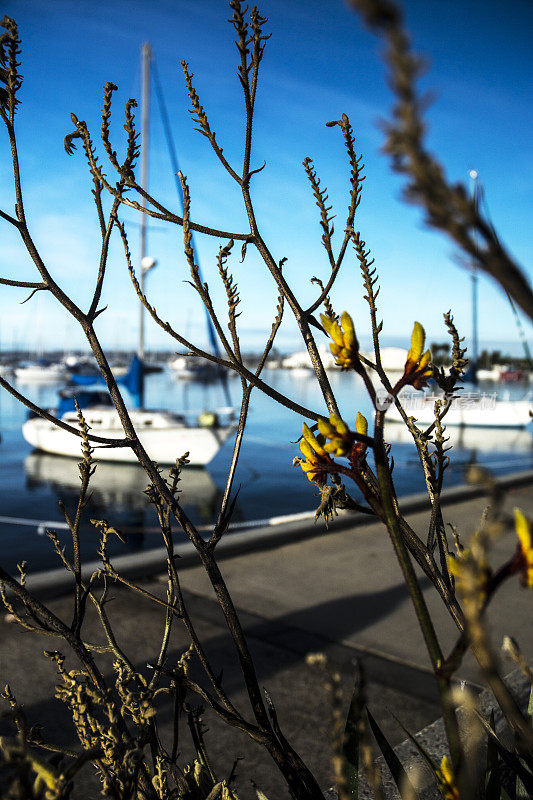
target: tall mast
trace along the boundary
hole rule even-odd
[[[473,261],[472,268],[472,361],[472,369],[474,377],[474,382],[477,382],[477,371],[479,350],[478,335],[478,282],[477,265]],[[478,171],[473,169],[469,173],[471,181],[471,192],[473,204],[477,209],[478,201]]]
[[[142,117],[141,179],[141,186],[146,192],[148,189],[148,167],[149,145],[150,97],[150,64],[152,56],[151,46],[147,42],[142,45],[142,103],[141,107]],[[144,295],[144,282],[146,269],[147,217],[145,213],[141,211],[140,258],[140,267],[139,271],[141,291]],[[142,363],[144,357],[144,306],[140,302],[139,337],[138,356]],[[145,197],[141,197],[141,204],[144,210],[146,206]]]

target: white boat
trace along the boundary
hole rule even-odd
[[[516,455],[533,452],[533,438],[529,430],[524,428],[468,427],[451,426],[446,428],[446,435],[449,445],[461,450],[473,450],[477,452],[486,454],[503,453]],[[399,425],[392,422],[386,422],[384,433],[386,441],[390,443],[413,444],[413,439],[411,433],[405,425]]]
[[[168,365],[176,377],[181,380],[188,380],[208,383],[220,380],[221,370],[227,375],[228,371],[213,362],[199,359],[198,357],[185,355],[179,355],[169,361]],[[233,372],[230,372],[230,376],[237,374]]]
[[[533,400],[527,398],[518,400],[500,399],[493,394],[488,394],[481,392],[464,392],[454,399],[443,421],[446,426],[455,426],[489,428],[525,428],[532,420],[530,413],[533,409]],[[443,395],[421,393],[417,392],[401,392],[399,398],[408,416],[414,417],[419,425],[429,425],[435,420],[434,407],[436,399],[442,399]],[[390,405],[385,418],[389,422],[404,422],[395,405]]]
[[[400,378],[403,374],[408,351],[404,348],[390,346],[381,348],[380,352],[381,356],[381,364],[391,384],[394,385]],[[373,370],[369,370],[369,377],[376,386],[381,386],[381,381],[378,374]],[[367,351],[367,352],[362,351],[362,355],[372,362],[375,357],[374,352]]]
[[[50,363],[43,361],[37,362],[30,362],[22,364],[15,368],[15,379],[20,383],[47,383],[60,382],[66,377],[67,373],[66,367],[62,364],[58,363]]]
[[[129,410],[129,415],[142,444],[151,459],[159,464],[173,464],[188,451],[190,466],[205,466],[212,460],[222,445],[235,429],[235,423],[231,420],[230,409],[225,408],[217,412],[202,412],[193,422],[189,422],[185,416],[168,411],[137,409]],[[38,416],[32,416],[22,425],[22,432],[26,441],[38,450],[53,454],[81,458],[81,438]],[[90,392],[76,391],[76,397],[82,406],[85,419],[94,435],[112,439],[124,438],[124,434],[118,413],[104,391]],[[93,456],[96,460],[119,462],[138,462],[134,452],[128,447],[111,448],[95,444]],[[62,412],[61,405],[58,414],[62,421],[79,429],[78,417],[74,408]],[[87,401],[86,395],[94,395],[95,402]]]
[[[295,352],[281,359],[281,367],[284,369],[289,369],[294,372],[300,369],[302,376],[306,370],[311,376],[313,368],[309,352],[306,350]],[[330,351],[329,346],[324,343],[318,344],[318,351],[322,362],[325,369],[335,369],[335,358]]]
[[[483,382],[492,382],[496,383],[500,381],[502,372],[504,370],[504,366],[496,365],[489,369],[482,369],[478,368],[476,374],[478,381]]]

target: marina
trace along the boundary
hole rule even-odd
[[[0,396],[0,541],[6,562],[11,570],[22,560],[27,560],[33,572],[58,566],[45,532],[47,528],[56,530],[61,540],[69,542],[58,503],[63,502],[69,511],[75,507],[79,485],[78,459],[38,452],[21,436],[27,410],[5,391]],[[292,467],[303,420],[255,389],[235,483],[239,490],[233,520],[238,525],[315,510],[318,504],[315,487],[302,478],[301,471]],[[94,559],[99,539],[89,519],[106,519],[126,535],[125,545],[117,539],[111,543],[111,553],[126,553],[160,546],[155,512],[143,492],[147,482],[143,470],[138,465],[99,461],[91,483],[91,496],[80,535],[86,558]],[[523,429],[451,428],[452,461],[445,477],[445,487],[463,483],[465,466],[478,462],[499,476],[533,468],[531,425]],[[208,527],[216,518],[232,450],[233,435],[229,436],[207,468],[186,467],[180,485],[182,506],[193,522]],[[226,403],[221,384],[178,380],[169,368],[146,377],[146,408],[195,415]],[[414,448],[403,425],[387,424],[385,433],[394,454],[396,484],[400,495],[423,491],[424,484]],[[325,411],[313,373],[281,369],[268,369],[264,379],[278,391],[320,413]],[[344,419],[352,424],[358,410],[370,418],[371,404],[357,375],[334,370],[328,373]],[[38,382],[24,387],[30,399],[43,407],[54,406],[59,386]],[[507,388],[513,398],[523,396],[525,387],[514,386]],[[235,405],[238,400],[238,384],[231,385]],[[175,530],[176,541],[184,540],[180,531]],[[478,391],[490,393],[491,388],[480,386]]]

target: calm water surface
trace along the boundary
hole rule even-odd
[[[22,436],[21,427],[27,411],[6,392],[0,391],[0,515],[1,564],[13,571],[18,561],[27,560],[32,570],[48,569],[58,564],[44,531],[45,527],[54,528],[68,547],[68,536],[61,528],[62,518],[58,506],[60,500],[70,509],[75,508],[80,481],[76,460],[33,452]],[[234,517],[235,521],[255,520],[316,508],[315,489],[291,462],[299,451],[296,442],[301,431],[302,419],[255,390],[235,484],[240,489]],[[98,464],[91,484],[92,493],[82,530],[82,545],[86,559],[95,557],[98,540],[89,520],[105,518],[127,534],[128,544],[113,543],[111,552],[117,553],[159,546],[154,512],[143,494],[146,483],[144,472],[136,465]],[[499,474],[533,467],[532,435],[529,430],[471,430],[460,434],[450,428],[455,455],[444,479],[447,486],[461,482],[466,464],[474,459]],[[207,526],[216,516],[234,440],[230,437],[207,469],[192,469],[185,471],[182,483],[182,505],[195,523]],[[176,410],[198,410],[227,404],[219,387],[182,382],[165,372],[147,378],[146,407]],[[424,490],[424,483],[413,447],[399,425],[387,426],[387,435],[393,446],[396,484],[400,495]],[[264,372],[266,382],[306,407],[326,414],[314,377],[280,370]],[[328,373],[343,416],[353,424],[357,410],[369,416],[370,404],[357,376],[347,373]],[[46,407],[55,406],[58,386],[33,384],[18,388],[35,402]],[[238,405],[240,384],[233,379],[230,384],[234,406]]]

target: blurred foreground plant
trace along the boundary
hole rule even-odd
[[[103,795],[118,800],[129,798],[208,800],[235,798],[230,768],[224,781],[215,774],[208,756],[198,702],[268,750],[294,800],[323,800],[324,794],[311,772],[283,735],[270,695],[261,691],[245,635],[216,559],[216,547],[228,529],[235,501],[233,484],[253,388],[259,389],[306,419],[297,464],[320,491],[318,515],[327,521],[341,509],[364,512],[385,523],[414,606],[438,685],[449,748],[437,765],[426,755],[444,798],[502,797],[502,762],[528,792],[533,783],[533,738],[530,722],[507,689],[486,632],[486,609],[502,582],[516,573],[530,587],[533,559],[530,523],[518,511],[516,521],[519,545],[506,564],[492,571],[487,546],[501,528],[501,511],[495,496],[471,545],[465,549],[456,533],[457,552],[451,551],[440,499],[449,450],[443,422],[468,362],[450,312],[443,316],[452,340],[453,361],[449,372],[432,367],[422,324],[415,322],[403,374],[393,386],[381,362],[377,277],[372,257],[354,223],[361,196],[363,166],[347,115],[326,124],[340,130],[348,154],[349,184],[348,210],[339,247],[334,250],[331,210],[311,158],[302,162],[320,213],[321,236],[330,269],[326,282],[312,278],[319,290],[311,306],[303,307],[274,255],[262,237],[249,188],[257,168],[252,168],[252,130],[259,71],[267,38],[264,16],[230,0],[245,118],[243,162],[238,168],[227,159],[198,96],[188,64],[182,62],[194,122],[240,190],[249,223],[246,231],[223,231],[193,221],[188,180],[180,173],[184,201],[182,217],[166,207],[136,181],[139,150],[132,99],[125,107],[126,153],[121,161],[109,137],[114,83],[104,86],[101,139],[115,181],[103,171],[87,124],[72,113],[73,130],[64,139],[68,154],[81,144],[90,172],[101,235],[101,255],[93,292],[84,311],[56,283],[34,244],[24,210],[14,121],[22,80],[19,70],[19,41],[16,23],[6,16],[2,22],[0,113],[10,142],[16,203],[14,216],[1,209],[0,217],[18,231],[40,277],[34,282],[0,278],[1,284],[49,292],[79,323],[96,358],[121,420],[124,437],[111,440],[93,435],[78,408],[78,426],[70,425],[34,405],[0,376],[0,384],[33,411],[80,437],[80,497],[74,518],[63,508],[74,546],[71,562],[52,531],[49,537],[74,583],[72,622],[59,619],[25,587],[26,565],[21,564],[19,581],[0,568],[4,606],[23,627],[61,642],[73,652],[80,666],[70,670],[61,651],[45,651],[59,673],[56,697],[69,708],[81,747],[69,750],[45,739],[38,726],[29,726],[22,707],[7,685],[3,694],[17,734],[0,742],[9,797],[55,800],[69,796],[80,769],[89,761],[100,775]],[[186,515],[179,501],[179,480],[187,455],[179,454],[167,478],[149,458],[138,437],[94,328],[106,273],[110,238],[116,230],[122,240],[127,266],[136,293],[156,324],[192,352],[238,373],[243,388],[239,422],[224,494],[211,536],[204,538]],[[423,149],[421,105],[414,88],[420,60],[411,53],[398,8],[381,0],[352,0],[370,26],[386,38],[392,85],[398,98],[386,145],[396,168],[409,177],[408,197],[424,205],[432,225],[443,229],[533,317],[533,297],[525,279],[460,186],[448,186],[441,166]],[[118,531],[103,519],[91,521],[100,535],[101,569],[83,580],[79,534],[88,494],[96,446],[131,448],[145,471],[167,554],[167,592],[165,601],[119,574],[109,558],[107,543]],[[209,313],[225,354],[220,358],[204,351],[162,319],[141,288],[131,260],[126,226],[120,215],[123,205],[183,228],[184,250],[192,282]],[[175,521],[194,544],[223,613],[236,650],[249,703],[246,713],[236,708],[225,689],[223,678],[202,644],[181,590],[171,528]],[[514,733],[515,751],[504,748],[487,720],[491,759],[487,781],[481,789],[474,783],[457,719],[452,680],[468,648],[472,650]],[[343,708],[334,673],[328,681],[335,716],[332,728],[333,767],[341,800],[357,796],[359,753],[377,798],[383,795],[367,735],[372,729],[405,798],[416,794],[370,713],[365,722],[363,681],[359,679],[348,713]],[[271,331],[255,372],[243,364],[237,323],[240,295],[227,264],[236,241],[242,242],[242,257],[254,246],[279,290]],[[426,539],[422,539],[406,521],[395,493],[392,460],[384,430],[387,408],[380,400],[374,383],[381,385],[404,419],[417,448],[432,510]],[[273,389],[260,377],[288,305],[297,323],[313,364],[324,407],[314,412]],[[161,607],[164,615],[162,640],[148,675],[137,669],[123,650],[106,613],[108,587],[114,581]],[[355,323],[347,310],[337,316],[330,294],[350,246],[361,269],[374,343],[373,360],[360,354]],[[371,423],[358,412],[353,428],[342,418],[316,343],[316,332],[329,335],[337,366],[360,375],[374,409]],[[215,310],[208,287],[201,279],[192,243],[192,230],[223,240],[216,265],[227,296],[229,338]],[[419,585],[413,560],[430,580],[457,627],[457,643],[450,654],[444,653]],[[435,404],[435,421],[424,430],[403,410],[400,391],[406,386],[422,389],[432,377],[446,396]],[[166,696],[173,702],[173,741],[161,740],[156,699]],[[174,622],[184,625],[191,645],[174,665],[167,660]],[[93,605],[102,625],[103,644],[86,640],[84,628],[88,603]],[[196,756],[186,764],[180,760],[180,728],[185,720]],[[115,676],[105,680],[98,658],[112,654]],[[201,668],[203,681],[194,681],[188,670],[192,658]],[[361,491],[363,503],[350,495],[352,483]],[[482,236],[482,246],[475,245],[474,229]],[[314,314],[324,305],[320,324]]]

